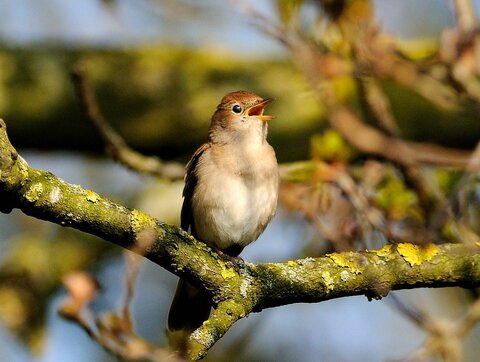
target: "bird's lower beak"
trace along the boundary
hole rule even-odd
[[[268,99],[264,99],[255,105],[247,109],[246,114],[247,116],[251,116],[263,121],[266,121],[271,120],[275,117],[267,115],[263,114],[265,108],[267,104],[273,101],[273,98],[266,98]]]

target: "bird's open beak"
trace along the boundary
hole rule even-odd
[[[246,110],[246,115],[254,117],[260,120],[265,121],[271,120],[275,117],[274,116],[264,115],[263,113],[265,108],[267,104],[273,101],[273,98],[268,98],[260,101],[260,102]]]

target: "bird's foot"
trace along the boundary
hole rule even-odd
[[[216,250],[219,255],[224,261],[229,262],[231,263],[236,272],[240,274],[242,269],[245,269],[246,267],[245,261],[239,256],[233,256],[228,254],[223,251],[219,250]]]

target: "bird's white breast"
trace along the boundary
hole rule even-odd
[[[245,246],[258,238],[274,215],[277,205],[278,183],[278,172],[274,153],[270,146],[265,143],[265,149],[259,149],[252,153],[235,154],[235,152],[230,152],[226,158],[219,148],[203,155],[201,160],[202,164],[197,173],[198,181],[192,200],[192,208],[196,232],[203,241],[222,250],[227,248],[234,244]],[[218,157],[221,152],[223,157]]]

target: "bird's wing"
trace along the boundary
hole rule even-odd
[[[186,167],[185,184],[183,191],[183,196],[184,198],[181,213],[181,228],[195,236],[195,232],[194,228],[192,208],[192,199],[195,188],[197,183],[197,179],[196,170],[198,162],[200,158],[205,151],[210,148],[210,143],[205,143],[197,149],[188,163]]]

